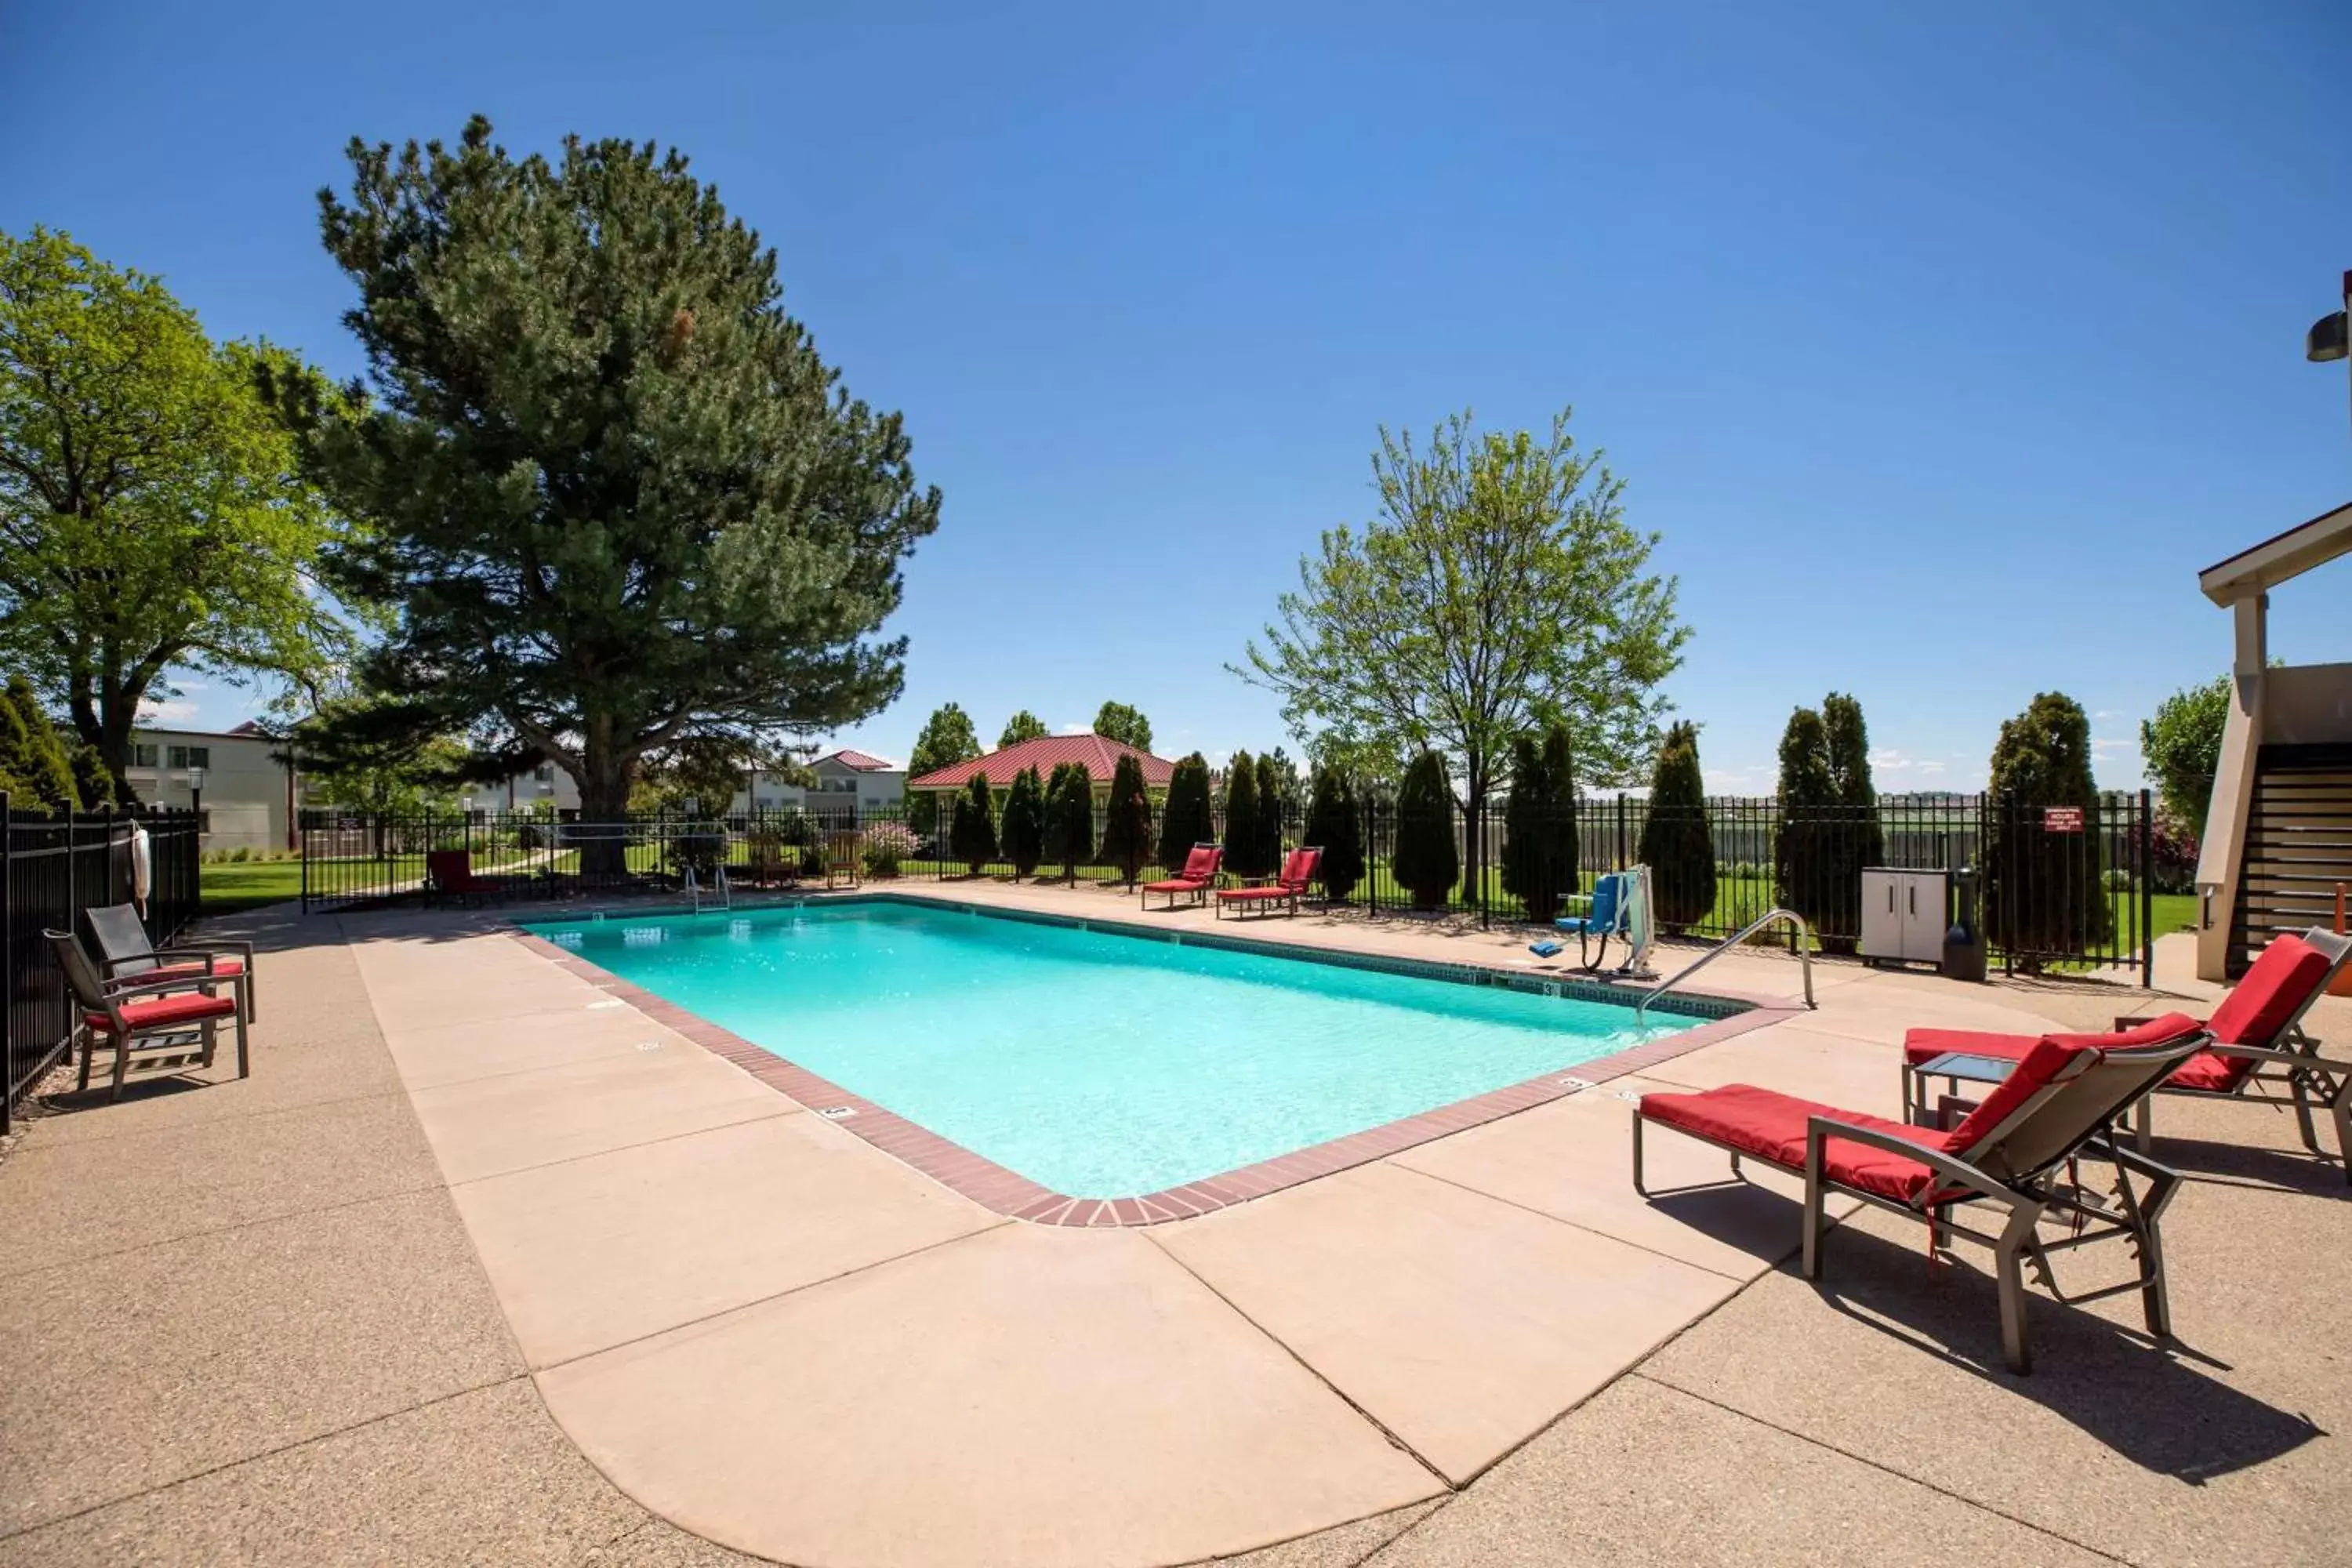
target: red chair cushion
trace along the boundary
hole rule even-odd
[[[1950,1134],[1826,1105],[1742,1083],[1696,1093],[1651,1093],[1643,1097],[1639,1109],[1645,1119],[1722,1142],[1789,1171],[1801,1173],[1805,1160],[1807,1119],[1820,1114],[1939,1151],[1952,1147]],[[1823,1144],[1823,1172],[1832,1181],[1906,1203],[1932,1175],[1927,1165],[1899,1154],[1832,1137]]]
[[[2199,1051],[2183,1061],[2167,1079],[2164,1088],[2195,1092],[2227,1093],[2235,1090],[2244,1080],[2257,1064],[2247,1059],[2231,1058],[2207,1049]]]
[[[1142,890],[1146,892],[1178,892],[1197,890],[1208,886],[1208,879],[1204,877],[1200,879],[1182,878],[1161,880],[1143,885]]]
[[[1222,900],[1234,901],[1276,900],[1286,900],[1293,897],[1297,889],[1281,886],[1262,886],[1219,890],[1216,896]]]
[[[1916,1067],[1948,1052],[1959,1052],[2023,1061],[2044,1037],[2073,1047],[2108,1050],[2134,1048],[2162,1044],[2199,1026],[2195,1019],[2176,1011],[2123,1031],[2059,1034],[2045,1037],[1921,1028],[1907,1031],[1904,1047],[1906,1059]],[[2192,1087],[2180,1079],[2200,1058],[2192,1056],[2167,1082],[2167,1087]]]
[[[1289,852],[1277,880],[1286,888],[1303,889],[1313,879],[1319,859],[1319,851],[1312,848],[1302,848]]]
[[[205,963],[190,961],[162,963],[137,974],[142,981],[184,975],[202,975],[206,973]],[[210,973],[215,976],[230,976],[243,974],[243,960],[223,956],[214,960]]]
[[[1188,853],[1186,861],[1178,879],[1189,882],[1202,882],[1213,879],[1217,872],[1222,851],[1213,846],[1195,846]]]
[[[133,1032],[162,1028],[235,1015],[238,1005],[234,996],[216,996],[193,992],[185,994],[128,1001],[120,1007],[125,1022]],[[111,1034],[114,1026],[107,1014],[92,1011],[85,1014],[85,1021],[93,1031]]]
[[[2273,1048],[2286,1027],[2326,981],[2330,965],[2327,957],[2294,934],[2277,936],[2254,961],[2238,984],[2214,1011],[2209,1026],[2217,1041],[2226,1044]],[[2237,1064],[2251,1070],[2252,1063]]]

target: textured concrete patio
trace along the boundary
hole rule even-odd
[[[2080,1311],[2036,1297],[2037,1373],[2001,1373],[1990,1282],[1974,1266],[1927,1272],[1916,1231],[1867,1213],[1841,1225],[1821,1287],[1794,1278],[1795,1209],[1781,1183],[1727,1184],[1719,1156],[1677,1139],[1652,1141],[1654,1201],[1630,1190],[1624,1093],[1748,1080],[1891,1115],[1904,1026],[2087,1026],[2150,1000],[2137,989],[2064,981],[1972,987],[1832,963],[1816,970],[1821,1008],[1574,1096],[1197,1219],[1138,1230],[1066,1230],[1005,1219],[948,1191],[472,916],[257,917],[268,990],[251,1080],[163,1084],[44,1118],[0,1165],[5,1384],[0,1391],[0,1563],[1160,1564],[1246,1552],[1252,1564],[1773,1563],[2297,1563],[2341,1561],[2352,1373],[2340,1344],[2352,1260],[2343,1173],[2302,1155],[2286,1116],[2252,1108],[2164,1103],[2158,1152],[2194,1177],[2167,1225],[2179,1345],[2149,1349],[2128,1298]],[[1250,933],[1479,963],[1525,961],[1517,938],[1456,926],[1310,917]],[[1110,891],[949,886],[927,890],[1127,920],[1135,904]],[[1797,979],[1785,956],[1741,952],[1709,970],[1708,989],[1785,999]],[[2352,1003],[2326,1003],[2318,1032],[2352,1036]]]

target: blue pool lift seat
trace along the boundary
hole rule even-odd
[[[1609,873],[1597,879],[1591,894],[1568,894],[1568,902],[1586,904],[1586,913],[1559,917],[1554,923],[1560,931],[1575,933],[1579,939],[1580,961],[1588,971],[1596,969],[1606,955],[1608,941],[1613,936],[1629,941],[1627,919],[1630,905],[1625,894],[1629,873]],[[1588,941],[1597,938],[1600,945],[1597,953],[1588,953]]]

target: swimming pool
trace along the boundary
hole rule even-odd
[[[1047,1188],[1107,1199],[1172,1188],[1583,1063],[1706,1021],[1658,1014],[1638,1026],[1630,1005],[997,916],[964,907],[859,900],[718,914],[536,923],[526,928],[631,983]]]

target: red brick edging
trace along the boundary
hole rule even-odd
[[[681,1007],[534,933],[509,927],[506,934],[533,952],[579,973],[600,988],[782,1093],[949,1188],[995,1213],[1035,1223],[1063,1226],[1149,1226],[1210,1213],[1523,1111],[1793,1016],[1800,1009],[1763,1004],[1680,1033],[1406,1118],[1166,1190],[1139,1196],[1098,1200],[1055,1193]],[[1089,926],[1117,923],[1088,916]]]

